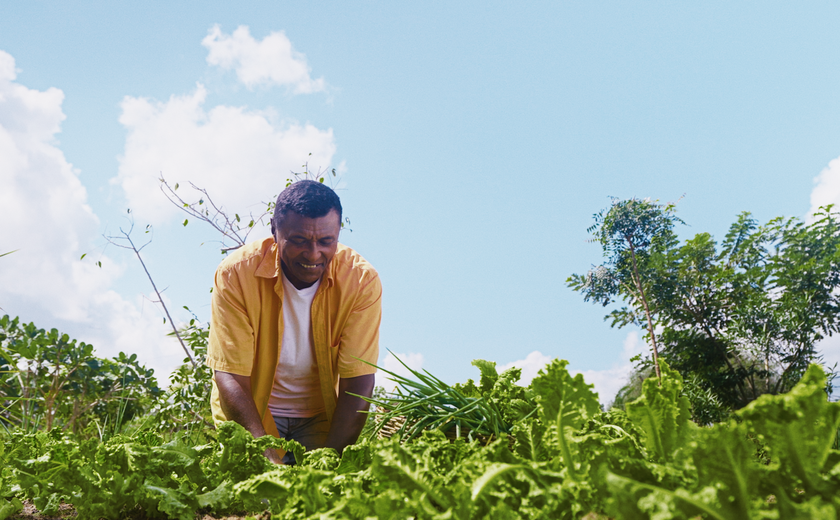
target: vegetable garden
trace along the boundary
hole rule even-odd
[[[416,373],[420,381],[404,380],[390,402],[405,407],[411,397],[416,417],[429,421],[449,417],[432,429],[406,428],[387,439],[369,435],[339,455],[331,448],[304,453],[298,443],[267,437],[256,439],[234,422],[224,423],[215,431],[191,429],[182,423],[175,433],[147,426],[86,438],[67,429],[28,431],[19,427],[3,433],[0,519],[15,515],[29,499],[45,517],[56,515],[62,502],[72,505],[79,518],[164,517],[185,520],[201,515],[255,515],[268,511],[273,518],[400,519],[547,518],[672,518],[835,518],[840,501],[840,452],[836,446],[840,404],[827,401],[824,370],[814,364],[788,394],[762,396],[725,422],[702,428],[691,421],[681,377],[663,362],[661,384],[655,377],[645,380],[641,397],[622,410],[601,411],[597,396],[579,375],[571,377],[564,361],[554,360],[525,388],[517,385],[518,368],[497,374],[493,363],[477,361],[482,373],[480,381],[449,387],[427,374]],[[295,466],[274,466],[261,454],[268,446],[290,448],[302,462]],[[498,421],[495,425],[476,423],[469,410],[492,410]],[[443,432],[457,427],[460,434],[451,439]],[[389,396],[379,396],[379,403],[389,402]]]
[[[714,280],[702,280],[693,266],[699,251],[677,249],[666,217],[647,229],[650,241],[630,242],[627,223],[645,224],[637,209],[659,218],[669,209],[646,203],[632,209],[617,241],[600,236],[613,262],[569,283],[593,300],[608,304],[617,294],[631,305],[611,315],[617,323],[648,326],[648,340],[655,344],[658,325],[665,328],[660,355],[641,360],[639,374],[647,374],[632,396],[629,387],[619,395],[622,404],[604,411],[591,385],[568,371],[566,361],[553,360],[526,387],[518,385],[520,369],[498,373],[494,362],[475,360],[481,379],[450,386],[427,372],[411,371],[411,378],[390,374],[397,387],[393,394],[378,390],[370,400],[375,406],[361,439],[341,454],[327,448],[306,452],[295,442],[265,437],[256,439],[232,421],[213,428],[209,416],[209,369],[186,359],[164,390],[133,355],[106,360],[93,357],[93,347],[4,315],[0,326],[0,520],[21,515],[25,503],[32,504],[44,518],[72,514],[80,518],[168,518],[187,520],[207,515],[291,519],[600,519],[835,519],[840,508],[840,403],[828,401],[831,375],[816,360],[814,341],[836,330],[837,250],[823,257],[827,272],[798,260],[789,263],[812,278],[814,290],[790,276],[773,279],[771,261],[785,260],[782,246],[765,266],[757,250],[780,237],[740,219],[743,232],[730,240],[748,255],[738,258],[731,248],[718,256],[708,243],[688,242],[684,248],[699,247],[713,265]],[[704,286],[707,295],[723,287],[735,288],[709,304],[720,323],[738,324],[712,337],[727,353],[718,372],[685,370],[686,379],[669,365],[687,366],[698,361],[685,352],[700,348],[686,339],[694,326],[667,316],[682,316],[673,295],[681,287]],[[763,331],[772,329],[774,306],[806,333],[790,335],[780,326],[778,349],[765,333],[766,357],[751,355],[745,310],[765,309]],[[793,228],[792,236],[804,244],[837,240],[837,225],[829,207],[821,223]],[[208,329],[193,321],[179,331],[195,360],[205,357]],[[262,455],[269,446],[292,450],[299,465],[275,466]],[[814,316],[814,301],[828,319],[804,324],[796,316]],[[783,296],[762,300],[756,295],[781,291]],[[608,212],[600,230],[617,223]],[[740,379],[714,379],[729,370]],[[669,275],[652,280],[656,268]]]

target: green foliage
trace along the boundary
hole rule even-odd
[[[82,440],[63,430],[33,433],[15,430],[0,442],[0,520],[20,510],[22,499],[30,500],[46,515],[56,514],[61,503],[72,503],[80,518],[120,518],[135,514],[186,520],[207,513],[218,516],[266,511],[278,519],[323,518],[348,519],[570,519],[603,512],[614,518],[687,519],[697,517],[731,520],[778,518],[835,518],[840,500],[840,453],[832,447],[840,420],[840,404],[826,401],[825,375],[819,366],[810,367],[800,383],[788,394],[761,397],[730,420],[711,427],[695,427],[688,420],[688,406],[680,375],[663,363],[661,386],[654,377],[645,382],[642,398],[627,405],[628,411],[598,411],[597,397],[579,376],[571,377],[564,361],[553,361],[524,392],[533,397],[538,411],[515,424],[513,445],[504,434],[488,444],[449,439],[438,429],[423,430],[409,443],[396,438],[363,441],[344,450],[341,456],[329,448],[303,453],[300,444],[268,437],[256,439],[236,423],[222,423],[216,438],[198,446],[187,441],[185,429],[166,442],[163,436],[148,430],[105,440]],[[492,394],[504,378],[491,363],[480,362],[484,383],[459,385]],[[296,452],[297,466],[274,466],[262,455],[266,449],[278,447]]]
[[[784,490],[785,494],[777,494],[777,499],[783,502],[800,500],[799,493],[785,487],[784,483],[791,482],[807,493],[817,495],[828,501],[837,500],[837,487],[840,482],[840,473],[826,473],[840,471],[840,453],[833,449],[840,426],[840,403],[830,403],[826,401],[824,391],[826,376],[818,366],[812,365],[806,372],[799,384],[786,394],[775,396],[763,396],[753,402],[738,413],[738,417],[743,420],[743,427],[761,443],[766,446],[767,454],[771,462],[768,468],[770,483],[767,490],[774,493]]]
[[[612,314],[613,319],[622,324],[641,323],[642,292],[638,284],[646,285],[655,269],[656,257],[674,245],[676,237],[673,231],[673,223],[682,221],[675,216],[673,204],[663,205],[647,199],[630,199],[622,201],[614,199],[610,207],[594,215],[595,224],[587,230],[601,246],[606,263],[592,268],[584,275],[573,274],[567,281],[569,286],[583,294],[585,300],[605,306],[613,303],[618,298],[632,303],[635,307],[631,309],[625,308],[621,314]]]
[[[804,518],[835,518],[840,501],[840,453],[832,448],[840,421],[840,403],[828,403],[825,393],[825,374],[819,366],[813,364],[797,386],[788,395],[764,395],[736,414],[735,418],[708,428],[694,429],[681,443],[672,457],[682,456],[682,478],[678,486],[664,481],[656,483],[611,472],[606,476],[611,495],[609,510],[620,518],[689,518],[699,515],[715,519]],[[760,446],[761,457],[757,456],[756,439]]]
[[[700,425],[709,425],[726,420],[730,414],[728,407],[708,388],[704,387],[700,379],[697,375],[693,374],[684,382],[682,395],[686,397],[690,405],[691,417],[694,422]]]
[[[192,353],[193,358],[200,361],[194,366],[187,357],[183,362],[170,376],[169,387],[159,395],[148,418],[143,423],[143,427],[169,437],[181,431],[197,442],[204,442],[211,435],[213,426],[209,398],[211,388],[212,370],[202,361],[206,358],[209,333],[209,326],[203,326],[193,319],[187,326],[179,330],[180,335]]]
[[[531,387],[536,395],[539,408],[539,419],[549,433],[543,432],[544,441],[558,453],[569,477],[576,481],[581,479],[573,447],[573,433],[581,427],[585,421],[600,411],[597,395],[591,390],[592,386],[585,383],[581,374],[572,378],[566,369],[567,360],[555,360],[539,371],[538,375],[532,382]]]
[[[618,296],[630,304],[607,314],[613,326],[644,325],[648,330],[647,338],[658,343],[659,354],[674,368],[691,377],[687,394],[694,408],[694,419],[702,423],[724,419],[728,410],[740,408],[761,395],[785,393],[795,385],[810,363],[820,361],[815,344],[840,329],[840,220],[831,207],[821,209],[808,224],[797,219],[774,219],[761,227],[748,213],[742,213],[719,245],[708,233],[701,233],[683,243],[677,241],[668,223],[674,220],[669,206],[644,206],[655,215],[658,211],[661,225],[645,227],[652,235],[636,258],[644,299],[632,293],[633,285],[616,273],[629,272],[632,258],[618,254],[617,244],[601,240],[608,267],[593,268],[586,276],[572,275],[568,285],[584,294],[584,299],[608,305]],[[636,204],[635,199],[614,204],[613,208]],[[596,218],[596,225],[606,226],[606,220]],[[646,359],[639,368],[653,366]],[[654,339],[653,328],[661,330]]]
[[[127,422],[148,410],[152,400],[161,393],[151,370],[139,365],[136,354],[127,357],[123,352],[111,360],[94,357],[92,345],[74,340],[54,329],[47,331],[32,324],[21,324],[18,318],[12,319],[7,315],[0,318],[0,424],[6,427],[17,427],[27,431],[60,428],[84,435],[115,433]]]
[[[660,382],[651,377],[644,381],[641,398],[626,405],[626,413],[634,423],[642,428],[645,433],[645,447],[651,460],[669,462],[689,436],[690,427],[694,425],[690,422],[689,401],[682,393],[682,379],[676,371],[672,371],[664,359],[661,363],[662,378]]]
[[[646,323],[653,354],[653,363],[657,378],[661,377],[658,359],[658,351],[654,323],[656,312],[652,310],[650,284],[657,267],[657,260],[663,251],[673,247],[676,242],[673,226],[675,222],[682,222],[674,213],[674,204],[663,205],[648,199],[633,199],[625,200],[613,199],[611,206],[595,215],[595,224],[588,229],[601,245],[606,263],[592,269],[585,275],[573,275],[566,281],[570,287],[583,293],[585,301],[593,301],[605,306],[613,303],[616,297],[631,302],[632,308],[625,308],[613,315],[613,324]]]
[[[727,405],[739,408],[764,393],[776,394],[790,390],[811,362],[819,359],[814,346],[818,341],[838,330],[840,302],[836,289],[840,283],[840,229],[835,212],[829,207],[816,214],[813,222],[807,224],[795,219],[774,219],[762,227],[746,213],[741,214],[725,237],[719,251],[709,235],[702,234],[669,252],[662,262],[661,278],[669,280],[657,291],[663,334],[663,353],[680,371],[696,374],[704,387],[713,391]]]
[[[501,434],[510,432],[514,420],[526,417],[535,410],[535,405],[530,403],[527,391],[515,385],[520,375],[520,369],[511,369],[499,376],[496,371],[495,363],[477,359],[473,364],[481,370],[481,388],[475,386],[472,380],[463,385],[450,386],[426,371],[420,372],[402,364],[416,379],[410,379],[384,369],[378,368],[390,375],[389,379],[399,385],[395,392],[369,398],[359,395],[377,408],[369,414],[377,416],[378,426],[371,431],[370,435],[374,435],[394,417],[406,418],[397,434],[405,440],[411,440],[425,430],[436,429],[444,432],[453,431],[456,437],[464,436],[471,440],[477,436],[491,436],[497,438]]]

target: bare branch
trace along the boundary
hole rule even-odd
[[[127,232],[120,227],[121,237],[108,236],[102,235],[110,244],[126,249],[132,250],[137,257],[147,276],[158,298],[158,302],[163,309],[174,333],[191,363],[194,369],[197,367],[196,363],[192,355],[179,333],[164,301],[160,292],[157,288],[155,283],[142,258],[140,251],[152,241],[150,240],[138,249],[130,237],[135,223],[131,220],[131,226]],[[118,242],[125,241],[128,245]]]
[[[265,218],[270,215],[272,208],[272,203],[265,203],[266,210],[256,216],[252,213],[248,214],[246,221],[243,225],[242,218],[237,214],[229,215],[224,208],[216,204],[206,190],[190,182],[191,188],[201,194],[197,202],[187,202],[176,193],[178,183],[172,188],[162,175],[159,180],[161,190],[170,202],[191,217],[208,224],[217,231],[226,239],[233,242],[234,246],[228,246],[223,242],[222,252],[225,253],[243,246],[247,241],[249,235],[256,228],[258,223],[264,224]]]

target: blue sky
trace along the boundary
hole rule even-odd
[[[535,369],[548,358],[561,357],[597,384],[604,400],[619,387],[630,355],[644,348],[634,330],[613,330],[602,320],[605,310],[585,303],[564,281],[601,260],[585,230],[612,196],[679,200],[678,213],[688,224],[682,236],[707,230],[720,238],[739,212],[752,211],[761,222],[780,215],[805,216],[814,205],[840,201],[840,109],[840,38],[835,26],[840,6],[820,1],[802,7],[780,2],[706,3],[648,2],[533,2],[525,5],[497,2],[253,2],[243,6],[217,2],[5,2],[0,9],[0,214],[7,226],[0,238],[0,251],[20,250],[0,260],[0,305],[6,312],[93,343],[103,356],[130,349],[163,374],[181,359],[176,347],[166,337],[160,311],[145,296],[151,291],[138,262],[100,237],[127,225],[126,210],[131,206],[138,231],[152,223],[155,237],[143,255],[180,321],[190,318],[183,305],[207,320],[213,271],[221,258],[213,231],[184,221],[157,191],[156,177],[205,186],[220,204],[244,212],[273,197],[301,164],[342,171],[339,193],[353,229],[341,237],[379,269],[383,282],[382,362],[387,348],[453,383],[478,374],[469,361],[478,357]],[[840,360],[840,345],[830,340],[824,347],[828,360]]]

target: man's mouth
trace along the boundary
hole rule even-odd
[[[321,265],[317,264],[308,264],[299,262],[299,265],[306,269],[315,269],[319,267]]]

